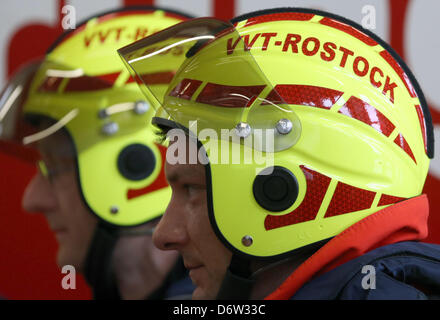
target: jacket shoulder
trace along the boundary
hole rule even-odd
[[[291,299],[353,299],[357,300],[372,299],[380,300],[384,299],[391,300],[436,299],[440,298],[440,245],[415,242],[400,242],[375,249],[332,270],[310,281],[301,288]]]

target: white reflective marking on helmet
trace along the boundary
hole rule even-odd
[[[84,73],[83,69],[79,68],[78,69],[72,70],[63,70],[49,69],[46,71],[46,75],[49,77],[71,78],[76,78],[80,77],[84,75]]]
[[[4,104],[0,102],[0,121],[3,119],[10,108],[13,104],[16,99],[20,94],[22,92],[23,88],[21,85],[18,85],[8,97],[5,103]],[[2,104],[4,106],[1,108]]]
[[[57,122],[51,126],[41,131],[23,138],[23,144],[25,145],[30,144],[37,141],[45,138],[54,133],[63,127],[69,122],[77,116],[79,112],[80,111],[76,108],[76,109],[72,110]]]

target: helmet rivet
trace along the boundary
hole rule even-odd
[[[290,120],[286,119],[280,119],[277,123],[276,128],[279,134],[285,135],[291,132],[293,127],[292,123]]]
[[[107,118],[108,117],[108,113],[106,109],[102,109],[98,111],[98,118],[103,119]]]
[[[242,244],[247,247],[251,246],[253,242],[253,238],[251,236],[247,235],[243,237],[242,240]]]
[[[110,212],[110,213],[115,214],[119,212],[119,208],[117,206],[113,205],[112,207],[111,205]]]
[[[251,128],[249,124],[244,122],[241,122],[236,125],[235,130],[236,135],[241,138],[246,138],[251,132]]]
[[[143,114],[147,112],[149,110],[150,106],[146,101],[140,100],[141,101],[136,101],[134,107],[134,112],[137,114]]]
[[[112,135],[116,133],[119,129],[119,127],[117,123],[115,122],[109,122],[105,124],[104,124],[102,128],[102,132],[106,135]]]

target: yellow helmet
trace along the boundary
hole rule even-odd
[[[428,108],[419,85],[405,64],[385,42],[352,21],[321,11],[292,8],[256,12],[234,19],[234,26],[212,19],[196,19],[178,25],[118,50],[131,72],[139,77],[143,71],[178,52],[186,53],[175,64],[177,71],[164,97],[145,81],[139,81],[142,90],[157,109],[153,122],[160,127],[183,128],[195,134],[206,152],[210,162],[206,164],[209,216],[214,230],[221,241],[237,255],[247,258],[278,258],[301,248],[328,240],[363,218],[399,201],[421,194],[433,152],[433,132]],[[235,162],[218,160],[228,151],[227,160],[238,145],[240,154]],[[234,143],[232,135],[222,135],[224,128],[239,138]],[[204,129],[213,129],[209,136]],[[258,161],[257,154],[267,161]]]
[[[119,47],[185,20],[189,17],[176,12],[161,9],[138,7],[113,11],[88,19],[74,30],[64,33],[49,49],[43,60],[27,68],[13,79],[2,95],[0,123],[3,129],[0,135],[2,139],[20,136],[25,144],[31,144],[62,128],[68,131],[75,149],[80,190],[86,204],[101,220],[116,226],[135,226],[159,217],[165,210],[170,193],[163,171],[165,147],[155,142],[153,127],[149,124],[154,111],[139,92],[137,85],[122,64],[116,51]],[[142,75],[143,79],[163,93],[174,74],[163,64],[159,69]],[[50,118],[54,124],[39,132],[23,132],[24,125],[16,120],[21,116],[31,119]]]

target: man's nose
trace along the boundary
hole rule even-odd
[[[153,235],[153,239],[154,245],[158,248],[162,250],[177,250],[188,241],[188,234],[187,232],[184,212],[182,212],[184,206],[179,205],[177,200],[173,200],[173,196],[167,208],[165,213],[162,217],[159,223],[156,227]]]
[[[53,191],[53,189],[49,181],[38,172],[32,179],[25,189],[22,199],[22,206],[24,210],[30,213],[48,212],[54,209],[57,205],[57,201]]]

